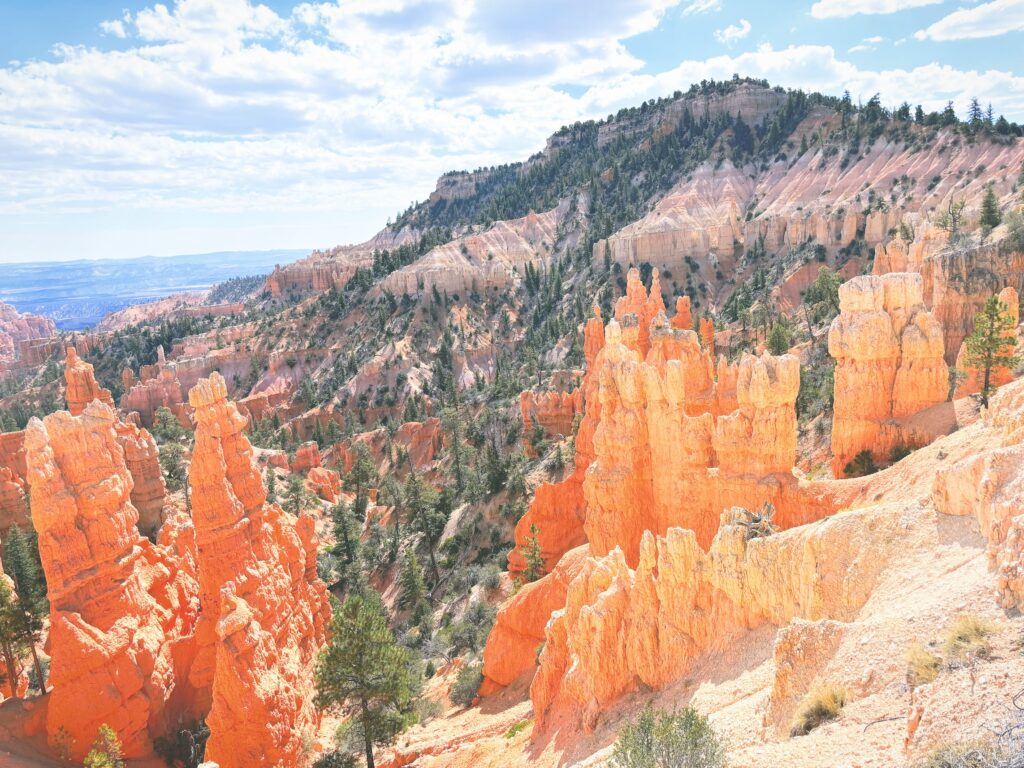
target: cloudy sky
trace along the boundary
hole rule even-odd
[[[312,248],[365,239],[412,201],[426,197],[441,172],[527,158],[562,124],[603,115],[709,78],[724,79],[736,72],[780,84],[867,99],[878,91],[887,105],[906,100],[937,109],[953,98],[960,110],[975,95],[1012,119],[1024,122],[1024,0],[775,0],[340,0],[336,2],[178,0],[164,4],[126,0],[0,0],[0,262],[171,254],[233,249]]]

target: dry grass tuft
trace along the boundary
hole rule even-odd
[[[906,658],[908,667],[907,676],[909,684],[913,688],[933,682],[937,678],[942,666],[942,660],[938,655],[933,653],[920,642],[914,642],[907,651]]]
[[[948,663],[963,662],[968,662],[972,660],[988,658],[991,652],[990,636],[995,632],[995,627],[984,619],[972,614],[962,614],[947,629],[944,635],[944,649]]]
[[[836,719],[844,706],[851,700],[850,694],[844,687],[831,684],[822,684],[808,694],[801,703],[791,729],[791,736],[805,735],[824,723]]]

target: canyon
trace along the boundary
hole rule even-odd
[[[221,768],[324,766],[351,753],[358,711],[322,712],[315,706],[317,658],[330,639],[331,600],[367,595],[412,663],[414,695],[397,734],[376,745],[377,766],[604,765],[620,732],[645,707],[698,710],[723,741],[732,765],[916,765],[940,747],[990,732],[1024,685],[1018,643],[1024,624],[1024,383],[1018,363],[991,371],[997,390],[986,408],[977,397],[984,372],[966,367],[965,343],[987,298],[1000,297],[1018,351],[1024,270],[1020,190],[1024,140],[976,128],[873,116],[867,109],[737,78],[560,130],[527,162],[443,175],[430,196],[365,243],[318,250],[223,300],[175,297],[121,310],[87,333],[60,332],[52,322],[0,305],[0,542],[14,529],[35,532],[49,600],[38,644],[50,667],[45,693],[20,658],[14,696],[0,702],[0,758],[19,768],[83,760],[102,724],[112,728],[133,765],[155,764],[159,745],[205,723],[204,759]],[[807,698],[826,685],[843,687],[848,701],[835,718],[800,736],[791,729]],[[986,627],[986,655],[953,659],[944,639],[960,619]],[[919,645],[941,661],[932,681],[910,684],[908,654]],[[993,197],[1002,222],[981,232],[982,198]],[[965,202],[956,228],[942,213]]]

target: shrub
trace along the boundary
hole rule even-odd
[[[414,706],[414,711],[416,722],[421,723],[426,723],[440,716],[443,710],[442,705],[437,701],[427,698],[420,698]]]
[[[912,688],[929,683],[935,680],[941,669],[941,658],[927,649],[921,642],[915,642],[908,650],[906,657],[908,668],[907,676],[909,684]]]
[[[892,448],[889,458],[891,463],[896,463],[912,453],[912,449],[908,446],[900,444],[902,445],[897,445]]]
[[[992,625],[974,614],[963,614],[956,619],[945,632],[944,639],[944,649],[948,661],[966,662],[975,659],[983,659],[988,657],[991,651],[989,638],[994,632]]]
[[[154,750],[170,768],[197,768],[203,761],[206,742],[210,734],[209,730],[204,721],[198,720],[164,737],[157,738],[154,742]]]
[[[471,706],[483,681],[481,665],[472,663],[461,668],[458,673],[449,697],[453,704],[463,707]]]
[[[338,750],[333,750],[320,755],[313,764],[313,768],[356,768],[359,764],[355,756],[346,751]]]
[[[531,722],[530,720],[523,720],[514,724],[506,731],[505,736],[506,739],[511,739],[527,728]]]
[[[725,764],[725,750],[707,719],[691,707],[671,712],[657,712],[648,706],[638,717],[623,728],[615,744],[612,763],[620,768],[674,768],[678,766],[699,766],[703,768],[722,768]]]
[[[860,477],[875,473],[879,470],[875,464],[870,450],[866,449],[859,452],[844,468],[844,474],[849,478]]]
[[[989,744],[985,742],[966,742],[962,743],[942,745],[931,752],[922,760],[917,763],[917,768],[996,768],[1007,764],[1000,762],[995,749]]]
[[[847,690],[841,686],[826,684],[815,689],[806,696],[801,703],[791,729],[791,736],[805,735],[819,726],[837,718],[842,709],[850,701],[850,696]]]

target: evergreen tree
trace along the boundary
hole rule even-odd
[[[276,473],[273,467],[269,467],[267,473],[267,481],[266,485],[267,501],[269,503],[277,503],[277,484]]]
[[[444,493],[439,495],[413,471],[407,480],[404,496],[410,528],[422,536],[427,547],[434,584],[439,580],[439,572],[435,556],[435,550],[451,512],[452,507],[451,490],[446,488]]]
[[[967,366],[983,371],[983,382],[980,394],[982,405],[988,408],[990,395],[997,389],[991,384],[991,372],[997,368],[1014,368],[1021,360],[1014,354],[1015,342],[1015,324],[1007,306],[1001,302],[996,295],[989,297],[983,309],[975,315],[973,332],[965,340],[967,351],[965,362]]]
[[[121,743],[113,729],[108,724],[102,724],[99,729],[97,736],[83,763],[84,768],[124,768],[125,764],[123,759]]]
[[[19,661],[25,650],[24,623],[24,613],[6,578],[0,578],[0,655],[3,659],[4,668],[0,675],[0,682],[6,683],[10,698],[17,698],[17,683],[20,672]]]
[[[792,335],[790,331],[782,321],[776,321],[772,326],[767,338],[767,347],[769,352],[773,355],[783,355],[788,351],[792,343]]]
[[[289,477],[286,495],[286,501],[285,508],[293,515],[297,517],[302,511],[305,505],[305,490],[302,476],[293,474]]]
[[[363,443],[357,443],[353,449],[353,462],[352,467],[346,478],[346,488],[355,492],[357,500],[362,499],[362,506],[364,512],[369,489],[379,483],[379,478],[377,470],[370,456],[368,447]]]
[[[365,754],[367,768],[375,768],[374,746],[389,744],[408,725],[413,692],[413,681],[410,673],[408,652],[396,643],[379,603],[354,595],[336,610],[330,626],[330,643],[320,654],[315,671],[316,692],[315,704],[321,710],[333,710],[351,718]]]
[[[403,610],[412,610],[418,613],[426,597],[426,588],[421,565],[414,551],[410,548],[405,552],[399,576],[399,591],[396,604]]]
[[[46,681],[37,653],[37,643],[40,642],[44,619],[48,611],[44,578],[41,570],[37,563],[37,555],[32,551],[35,547],[34,539],[24,535],[16,524],[10,529],[4,551],[4,569],[14,583],[16,600],[21,616],[21,625],[24,641],[28,646],[31,653],[38,683],[43,694],[46,689]]]
[[[539,529],[536,525],[532,523],[530,529],[530,535],[523,550],[523,554],[526,564],[526,568],[523,574],[524,581],[531,582],[537,580],[544,574],[544,560],[542,550],[538,539]]]
[[[183,490],[187,477],[187,472],[184,460],[184,449],[182,445],[176,442],[168,442],[159,446],[158,452],[160,465],[163,472],[168,489],[174,491]]]
[[[151,433],[157,441],[162,443],[179,441],[185,438],[187,434],[175,415],[166,406],[161,406],[155,411],[153,427]]]
[[[331,513],[335,543],[333,551],[339,561],[336,567],[338,582],[342,589],[349,593],[361,593],[365,585],[361,564],[361,556],[360,525],[349,506],[342,501],[332,508]]]
[[[990,232],[1002,222],[1002,218],[998,202],[991,184],[987,189],[982,202],[981,208],[980,225],[983,238],[987,237]]]

